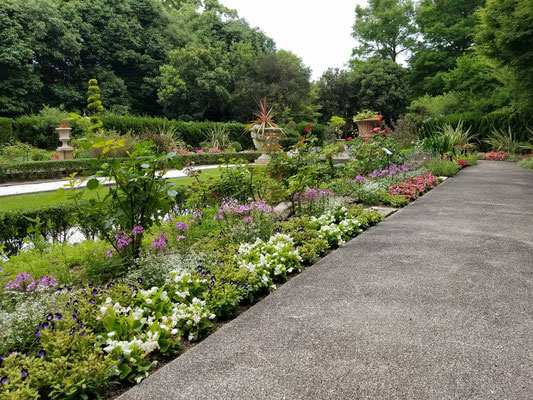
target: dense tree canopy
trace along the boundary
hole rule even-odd
[[[354,50],[354,56],[361,58],[376,55],[384,59],[389,59],[396,62],[399,55],[407,52],[415,46],[416,28],[413,21],[414,15],[414,3],[410,0],[369,0],[367,7],[356,6],[356,17],[353,29],[353,37],[360,43]]]
[[[317,82],[311,82],[311,71],[294,53],[277,49],[274,41],[257,28],[253,28],[233,10],[214,0],[3,0],[0,5],[0,116],[16,116],[40,111],[44,106],[63,107],[68,111],[81,111],[85,104],[86,81],[91,78],[98,78],[106,108],[117,113],[143,114],[188,120],[245,121],[250,118],[257,99],[264,97],[276,108],[280,122],[319,121],[326,123],[335,115],[351,122],[353,115],[365,108],[382,112],[388,120],[398,119],[406,109],[421,117],[468,113],[477,115],[531,113],[533,107],[533,0],[369,0],[367,7],[356,6],[353,36],[358,42],[346,69],[328,69]]]

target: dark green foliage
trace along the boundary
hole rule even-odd
[[[527,128],[533,125],[533,117],[529,117],[504,109],[500,110],[487,115],[477,112],[468,112],[457,114],[452,114],[427,120],[416,120],[420,138],[431,136],[436,133],[446,124],[450,124],[456,126],[461,120],[465,129],[471,128],[471,133],[475,135],[480,142],[481,149],[489,150],[483,140],[488,137],[493,128],[507,131],[509,125],[512,131],[516,132],[518,140],[525,141],[531,139],[531,134]]]
[[[363,63],[357,63],[354,67],[354,71],[357,91],[357,95],[360,109],[370,109],[378,111],[388,120],[397,120],[408,104],[408,88],[406,82],[406,70],[391,60],[382,60],[375,57]]]
[[[11,118],[4,118],[0,117],[0,146],[9,143],[12,139],[12,122]]]
[[[0,164],[0,182],[9,181],[16,181],[42,179],[59,178],[68,176],[75,172],[81,173],[94,167],[94,159],[76,159],[61,161],[57,160],[33,162],[5,164]],[[177,157],[180,162],[184,164],[193,162],[197,165],[219,164],[221,161],[226,161],[236,157],[252,162],[259,157],[259,153],[253,152],[248,153],[219,153],[197,154],[189,154],[181,155]]]
[[[442,93],[445,85],[440,74],[454,67],[457,59],[472,45],[475,31],[476,19],[475,12],[484,4],[484,0],[422,0],[418,6],[416,12],[416,20],[424,40],[419,42],[416,50],[410,60],[410,82],[416,94],[421,95],[427,93],[435,95]]]
[[[508,83],[513,93],[513,103],[517,109],[527,112],[533,111],[533,100],[531,94],[533,90],[533,0],[488,0],[485,7],[480,12],[481,19],[476,36],[476,40],[484,54],[497,62],[500,67],[506,68],[510,76]]]
[[[410,0],[370,0],[366,8],[357,5],[355,11],[356,17],[352,35],[360,43],[354,50],[354,56],[359,57],[378,56],[383,59],[396,61],[398,56],[414,47],[416,40],[416,27],[414,23],[414,3]]]

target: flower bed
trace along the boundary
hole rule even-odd
[[[484,160],[498,161],[502,161],[506,160],[509,156],[509,154],[505,152],[489,152],[491,153],[486,153],[483,158],[484,158]]]
[[[149,150],[150,144],[137,147],[128,160],[104,159],[87,179],[87,189],[74,193],[71,214],[84,214],[92,222],[88,226],[101,240],[86,240],[76,245],[47,243],[43,235],[48,225],[35,217],[24,242],[29,248],[4,261],[0,279],[0,319],[4,324],[0,330],[0,398],[98,398],[107,394],[115,382],[136,383],[144,379],[160,360],[179,355],[183,348],[207,335],[214,323],[232,318],[238,307],[250,305],[331,250],[340,246],[382,219],[380,215],[355,203],[404,205],[436,186],[439,180],[425,168],[432,157],[407,149],[397,154],[392,165],[375,143],[354,145],[363,158],[336,167],[331,161],[337,147],[316,148],[312,140],[302,140],[290,151],[273,154],[268,176],[244,165],[233,168],[221,167],[218,178],[201,180],[194,174],[195,182],[180,193],[159,175],[159,162],[173,163],[174,154],[162,154],[155,158],[140,158]],[[100,188],[96,177],[113,177],[118,184],[103,198],[83,199],[83,193]],[[275,216],[273,205],[287,202],[292,218]]]

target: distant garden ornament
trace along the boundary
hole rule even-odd
[[[359,132],[359,136],[364,138],[373,136],[379,131],[380,131],[379,127],[382,121],[382,117],[379,113],[369,110],[364,110],[356,115],[353,120],[357,124]]]
[[[273,118],[275,114],[274,110],[272,108],[268,109],[265,98],[259,102],[258,101],[259,109],[253,113],[257,118],[249,123],[245,128],[245,132],[249,131],[255,147],[263,154],[256,160],[256,164],[263,165],[268,165],[271,159],[270,154],[280,147],[280,141],[283,135],[283,130],[278,125],[273,122]]]
[[[63,145],[57,148],[57,152],[58,156],[57,159],[62,160],[68,160],[73,158],[73,154],[74,148],[68,145],[70,137],[69,135],[72,128],[71,129],[67,123],[64,120],[59,127],[55,129],[59,134],[59,139]]]

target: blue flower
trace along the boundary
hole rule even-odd
[[[62,320],[63,318],[63,317],[60,313],[56,313],[55,316],[56,319],[58,320]]]
[[[0,379],[0,384],[5,384],[9,381],[8,380],[7,376],[5,376]]]
[[[27,370],[26,369],[22,369],[21,372],[21,378],[24,380],[29,374]]]
[[[39,350],[39,355],[42,359],[46,354],[45,350],[41,350],[40,352]]]
[[[39,329],[37,330],[36,331],[34,335],[35,336],[40,336],[40,330]]]
[[[72,335],[76,332],[76,328],[73,327],[70,331],[70,335]]]
[[[54,315],[51,313],[46,316],[46,320],[49,321],[53,319]]]

